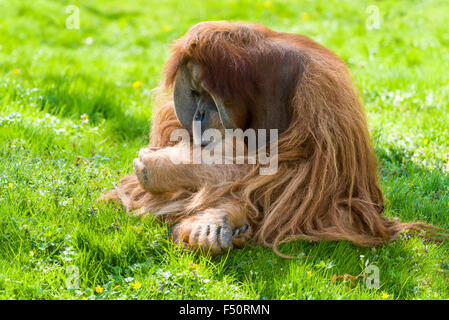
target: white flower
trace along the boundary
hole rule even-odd
[[[92,37],[89,37],[85,39],[84,42],[85,44],[89,46],[90,45],[92,45],[94,41]]]

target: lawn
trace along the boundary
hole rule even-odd
[[[284,260],[267,247],[249,246],[214,259],[182,252],[168,241],[168,227],[152,218],[133,218],[118,206],[95,202],[98,197],[115,186],[123,175],[132,172],[132,161],[139,149],[147,144],[152,110],[152,89],[161,81],[161,71],[173,40],[181,36],[195,23],[206,20],[250,21],[264,24],[278,31],[306,34],[338,54],[349,66],[367,112],[371,135],[379,163],[379,172],[386,201],[385,215],[406,221],[421,220],[449,229],[449,37],[448,28],[449,2],[444,0],[370,1],[263,1],[247,0],[193,1],[49,1],[0,0],[0,299],[449,299],[449,243],[436,243],[405,235],[384,247],[360,248],[346,242],[314,243],[299,241],[282,245],[279,250],[297,258]],[[379,287],[368,286],[362,276],[354,280],[344,274],[356,276],[364,272],[366,265],[377,266],[380,278]],[[67,28],[66,22],[73,11],[65,11],[70,4],[79,7],[79,29]]]

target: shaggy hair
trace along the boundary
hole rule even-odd
[[[260,164],[243,166],[236,165],[220,166],[183,165],[176,174],[195,180],[193,185],[159,193],[145,191],[135,175],[123,177],[118,188],[102,198],[119,200],[128,209],[137,214],[156,214],[174,225],[203,210],[225,210],[232,217],[243,217],[251,224],[253,241],[272,247],[279,254],[277,244],[296,239],[313,241],[330,240],[347,240],[358,246],[370,247],[384,244],[395,239],[402,230],[426,231],[426,237],[436,240],[442,235],[436,227],[422,222],[403,223],[396,219],[391,220],[383,216],[384,200],[378,177],[375,156],[371,144],[365,115],[346,65],[333,53],[305,36],[279,33],[262,26],[248,23],[208,22],[196,25],[183,37],[175,42],[172,55],[165,66],[164,96],[153,119],[149,146],[170,150],[177,147],[170,139],[170,134],[181,126],[175,114],[172,98],[172,88],[179,67],[189,61],[193,61],[207,71],[202,74],[202,80],[212,92],[225,99],[242,102],[248,108],[256,108],[255,101],[264,89],[258,86],[260,78],[268,76],[261,67],[288,58],[296,75],[285,91],[290,123],[280,135],[278,143],[278,171],[272,175],[259,175]],[[157,182],[163,184],[172,177],[161,174]]]

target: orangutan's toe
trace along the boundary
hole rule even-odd
[[[252,232],[251,228],[249,224],[246,224],[242,226],[233,230],[232,235],[232,241],[234,246],[237,247],[242,247],[250,238]]]

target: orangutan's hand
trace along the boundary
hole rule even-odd
[[[133,164],[135,173],[141,185],[145,190],[150,191],[154,190],[154,181],[153,175],[155,175],[152,163],[155,160],[151,157],[151,153],[157,150],[153,150],[149,148],[144,148],[139,151],[139,158],[135,158]]]

